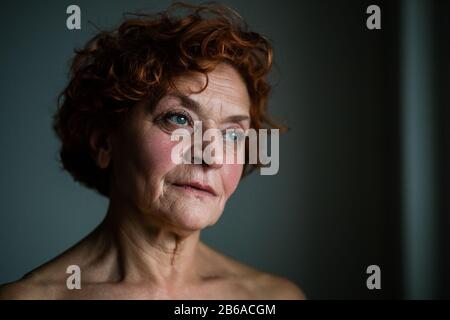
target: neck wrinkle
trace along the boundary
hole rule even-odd
[[[118,266],[114,269],[120,272],[119,279],[123,282],[137,283],[150,282],[159,286],[168,288],[197,280],[195,264],[199,248],[200,230],[187,235],[181,236],[170,230],[146,223],[140,219],[139,212],[131,212],[123,210],[118,210],[110,204],[106,217],[102,224],[104,232],[109,235],[112,251],[116,252],[117,257],[116,262]]]

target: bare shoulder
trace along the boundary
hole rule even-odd
[[[283,300],[305,300],[306,298],[304,292],[300,289],[298,285],[286,278],[263,272],[258,272],[256,276],[259,289],[261,293],[259,297],[260,299]]]
[[[238,261],[215,250],[208,248],[212,252],[216,266],[220,266],[220,268],[224,274],[232,275],[230,278],[234,279],[234,282],[238,283],[247,294],[247,299],[262,300],[304,300],[306,297],[302,290],[295,283],[284,277],[281,277],[270,273],[264,272]]]
[[[15,282],[8,283],[0,286],[0,300],[41,300],[54,299],[58,298],[58,294],[66,283],[66,268],[60,262],[58,257],[48,262],[31,271]]]
[[[1,285],[0,288],[0,300],[32,300],[49,299],[52,297],[48,294],[50,293],[44,284],[40,284],[32,279],[26,277],[17,281]]]

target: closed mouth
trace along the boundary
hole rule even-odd
[[[208,194],[212,196],[216,196],[216,191],[215,193],[214,189],[207,185],[204,185],[200,183],[196,182],[188,182],[186,183],[173,183],[174,186],[183,188],[187,190],[195,191],[204,193]]]

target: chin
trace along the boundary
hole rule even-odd
[[[171,212],[171,219],[174,225],[181,230],[189,232],[193,232],[201,230],[212,225],[216,223],[221,214],[216,208],[213,209],[208,207],[195,205],[191,206],[185,204],[180,208],[174,207],[174,211]]]

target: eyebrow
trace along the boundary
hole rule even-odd
[[[174,92],[175,93],[170,93],[169,95],[177,98],[180,99],[183,106],[197,113],[198,114],[204,114],[201,106],[198,102],[183,94],[182,93]],[[225,121],[223,122],[229,122],[238,123],[244,121],[249,121],[250,123],[250,117],[247,115],[232,115],[223,120]]]

